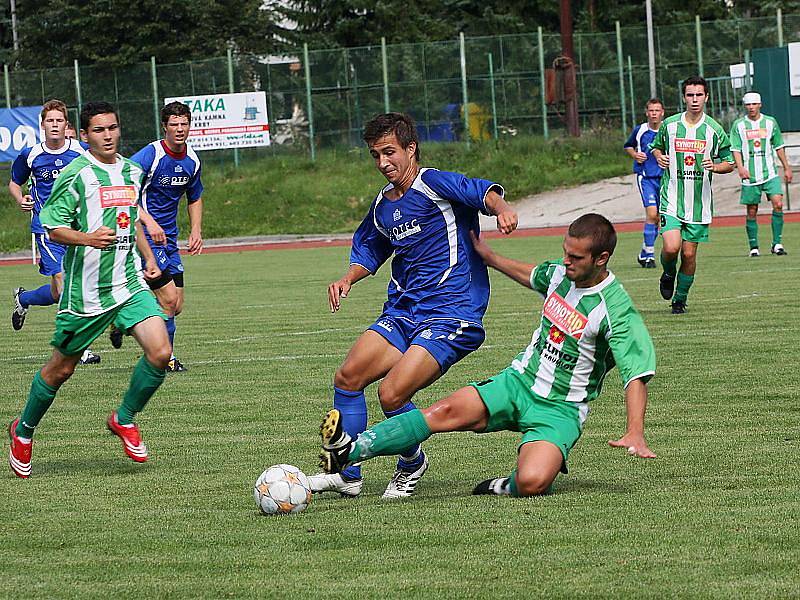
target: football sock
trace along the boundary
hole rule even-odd
[[[745,224],[748,241],[750,249],[758,248],[758,224],[756,219],[746,218],[746,222]]]
[[[54,304],[57,300],[52,297],[51,285],[49,283],[32,290],[26,290],[19,295],[20,302],[24,308],[28,308],[30,305],[43,306],[48,306]]]
[[[402,413],[377,424],[360,434],[353,444],[348,458],[349,462],[357,462],[381,455],[395,455],[428,439],[432,434],[421,411],[415,409],[408,412]]]
[[[508,494],[514,497],[519,497],[519,493],[517,485],[517,469],[514,469],[510,475],[507,481],[507,486]]]
[[[117,411],[117,420],[120,425],[128,425],[132,423],[135,415],[143,409],[149,400],[165,379],[166,370],[155,368],[143,355],[136,365],[132,374],[129,387],[124,396],[122,403]]]
[[[58,388],[50,386],[42,379],[41,370],[36,373],[33,379],[27,402],[24,408],[15,431],[16,435],[25,438],[32,438],[34,430],[51,405],[56,395]]]
[[[342,424],[343,430],[347,433],[354,439],[366,429],[367,425],[367,408],[365,396],[363,391],[349,391],[334,387],[334,391],[333,406],[341,413]],[[360,466],[350,466],[343,470],[341,474],[343,478],[351,480],[360,479],[362,475]]]
[[[657,234],[657,228],[656,224],[650,223],[645,223],[643,237],[643,255],[649,257],[654,257],[654,247]]]
[[[783,228],[784,220],[783,212],[773,211],[771,221],[773,241],[773,245],[781,243],[782,239],[782,232]]]
[[[169,318],[166,322],[166,327],[170,342],[170,343],[173,348],[173,358],[174,356],[174,340],[176,328],[175,318],[174,316]]]
[[[692,285],[694,279],[694,275],[688,275],[679,272],[677,275],[677,281],[676,290],[673,299],[675,301],[686,302],[689,290]]]
[[[660,256],[660,261],[664,271],[666,273],[669,275],[675,276],[677,269],[677,257],[671,261],[667,261],[664,257],[663,252]]]
[[[424,462],[424,456],[418,443],[402,450],[399,457],[397,466],[399,470],[410,471],[415,471]],[[383,411],[386,417],[390,418],[416,410],[416,406],[410,401],[398,409],[391,411]]]

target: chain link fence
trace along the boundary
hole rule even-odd
[[[157,112],[165,97],[260,90],[267,93],[268,115],[274,144],[270,149],[244,150],[243,157],[269,152],[308,153],[311,148],[358,145],[364,122],[380,111],[390,110],[408,112],[417,119],[422,140],[465,141],[517,134],[543,134],[564,128],[561,106],[547,103],[543,91],[548,74],[560,52],[559,34],[536,32],[529,34],[463,38],[450,41],[381,45],[308,51],[308,66],[303,64],[303,53],[282,59],[240,55],[173,64],[141,63],[115,68],[75,64],[72,68],[25,70],[4,69],[6,106],[38,105],[55,96],[67,103],[76,122],[79,107],[88,100],[107,100],[118,106],[124,134],[123,152],[132,152],[160,135]],[[800,40],[800,15],[777,14],[773,17],[664,25],[654,28],[657,90],[669,113],[680,109],[679,81],[697,72],[714,79],[710,111],[716,116],[729,113],[742,95],[728,82],[730,65],[742,62],[752,48],[777,46]],[[612,126],[626,130],[643,117],[644,104],[650,94],[646,29],[644,25],[602,33],[576,33],[574,39],[581,127]],[[206,153],[225,161],[231,153]]]

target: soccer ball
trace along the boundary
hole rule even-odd
[[[267,515],[299,513],[305,509],[311,501],[312,495],[310,484],[306,475],[297,467],[285,464],[281,464],[268,467],[255,481],[254,492],[255,501],[262,513]]]

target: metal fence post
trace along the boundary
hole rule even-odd
[[[540,25],[537,31],[538,35],[539,57],[540,81],[540,92],[542,113],[543,135],[545,140],[549,139],[549,134],[547,116],[546,91],[546,77],[544,65],[544,52],[542,28]]]
[[[701,24],[699,15],[695,15],[695,20],[696,46],[698,69],[698,74],[702,77],[704,77],[703,51],[702,46]]]
[[[6,105],[9,110],[11,107],[10,84],[10,80],[8,64],[4,64],[4,82],[6,101]]]
[[[316,157],[315,154],[314,133],[313,118],[313,111],[311,91],[312,91],[310,76],[310,70],[308,46],[305,42],[303,46],[305,70],[307,102],[307,107],[309,126],[309,143],[311,160],[314,162]]]
[[[82,100],[80,78],[80,73],[78,60],[74,58],[74,70],[76,93],[76,98],[77,102],[78,114],[80,115],[82,108]]]
[[[227,67],[228,83],[229,93],[235,93],[235,87],[233,65],[232,50],[230,46],[227,49]],[[234,165],[237,169],[239,166],[239,152],[238,148],[234,148],[233,154],[234,158]]]
[[[636,111],[635,106],[634,88],[633,77],[632,61],[630,55],[627,56],[630,97],[631,128],[634,128],[636,124],[635,111]]]
[[[750,50],[745,48],[744,52],[745,74],[745,88],[747,92],[751,91],[752,85],[752,80],[751,78],[752,74],[750,70]]]
[[[465,43],[464,32],[459,32],[460,54],[461,77],[462,83],[462,109],[463,115],[465,139],[467,147],[469,149],[470,145],[469,116],[468,101],[467,79],[466,70]]]
[[[623,134],[627,132],[627,122],[625,91],[624,66],[622,50],[621,31],[619,21],[615,21],[617,49],[619,87],[619,91],[621,112],[621,123]]]
[[[496,141],[498,138],[498,133],[497,118],[496,103],[495,88],[493,64],[493,57],[491,53],[488,53],[488,59],[489,73],[491,97],[493,128],[493,136]]]
[[[153,110],[155,130],[155,135],[156,139],[160,138],[160,120],[159,116],[160,108],[157,77],[156,60],[154,56],[151,56],[151,75],[153,99]]]
[[[776,13],[777,37],[779,47],[784,47],[783,23],[782,10],[779,6]]]
[[[381,37],[381,48],[382,70],[383,81],[384,101],[384,108],[386,113],[390,112],[390,102],[388,78],[388,65],[386,41],[385,37]]]

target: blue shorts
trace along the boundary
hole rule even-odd
[[[165,274],[171,276],[182,274],[184,270],[180,256],[180,253],[176,241],[168,239],[165,245],[157,245],[148,237],[147,239],[156,259],[159,269]]]
[[[457,319],[431,319],[420,322],[415,322],[406,317],[390,315],[385,313],[368,329],[380,334],[392,345],[405,353],[411,345],[417,345],[426,349],[437,361],[443,375],[454,364],[470,353],[479,348],[485,339],[485,332],[482,326]]]
[[[636,178],[643,205],[645,208],[651,206],[658,206],[659,200],[661,177],[645,177],[641,175],[637,175]]]
[[[39,262],[39,270],[42,275],[49,276],[53,276],[62,272],[62,263],[66,250],[66,246],[55,242],[49,239],[47,235],[43,233],[36,233],[35,236],[37,246],[40,257]]]

